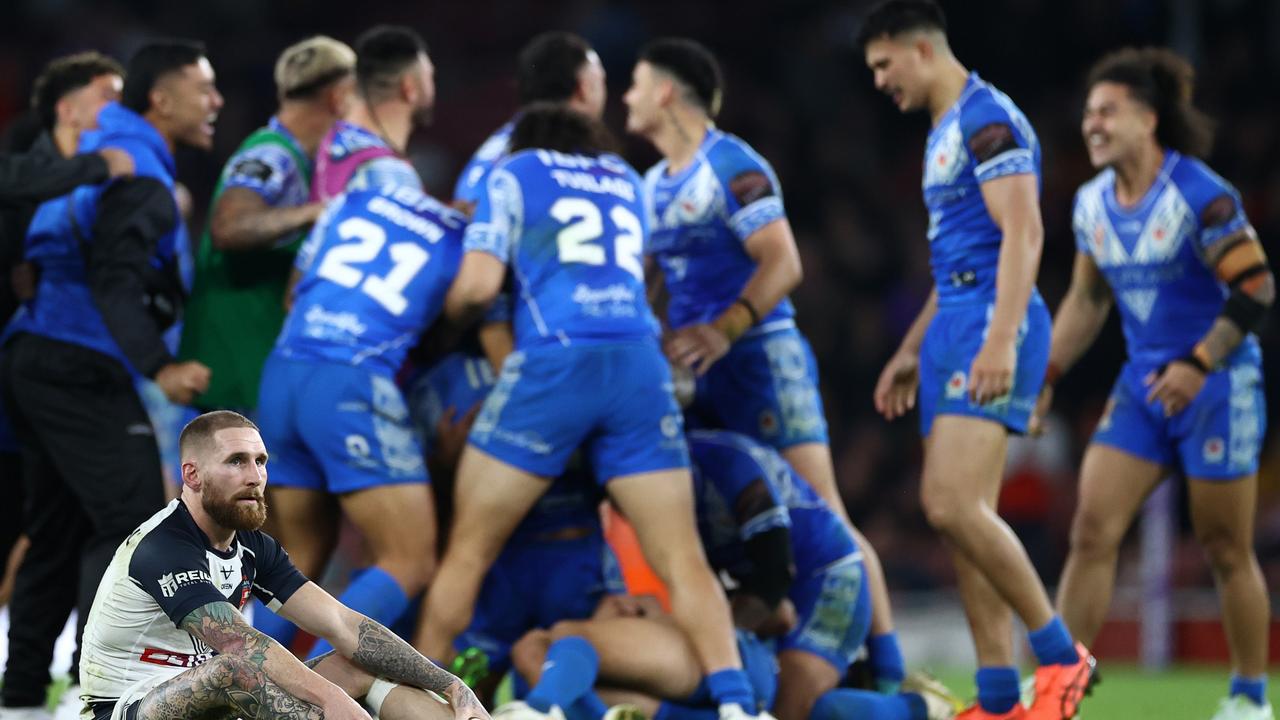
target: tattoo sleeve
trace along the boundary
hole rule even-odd
[[[139,720],[185,717],[263,717],[295,719],[323,719],[325,714],[321,708],[295,696],[270,679],[264,667],[272,641],[249,626],[234,608],[226,603],[214,602],[196,609],[184,618],[181,627],[219,651],[219,655],[203,665],[181,674],[163,683],[146,696],[139,707]]]
[[[373,674],[401,684],[434,692],[448,698],[455,710],[471,706],[482,707],[470,689],[457,677],[436,665],[419,653],[410,645],[380,624],[368,618],[363,618],[358,626],[357,645],[352,659],[367,671]]]

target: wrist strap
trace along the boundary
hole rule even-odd
[[[739,297],[735,299],[734,304],[741,304],[748,312],[751,318],[753,326],[759,323],[761,318],[752,303],[744,297]]]
[[[1210,366],[1205,357],[1207,354],[1198,344],[1191,352],[1178,359],[1181,361],[1191,365],[1200,371],[1202,374],[1207,375],[1211,372]]]

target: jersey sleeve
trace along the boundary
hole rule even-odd
[[[269,205],[274,206],[282,202],[289,178],[298,172],[293,155],[286,149],[274,144],[267,143],[248,148],[237,153],[228,161],[223,180],[223,189],[236,188],[246,188],[258,194]]]
[[[726,137],[710,149],[709,157],[717,177],[724,188],[726,221],[730,229],[739,240],[744,241],[753,233],[772,222],[785,217],[780,185],[773,170],[765,159],[738,141]]]
[[[1078,252],[1092,256],[1092,251],[1089,239],[1089,225],[1084,207],[1083,207],[1080,194],[1078,192],[1073,199],[1072,214],[1072,233]]]
[[[509,146],[509,124],[493,134],[478,148],[459,177],[454,189],[454,200],[476,204],[485,191],[487,178],[494,164],[506,153]]]
[[[960,123],[963,140],[975,163],[974,174],[979,184],[1005,176],[1036,173],[1036,163],[1030,139],[1008,109],[988,93],[979,93],[964,104],[960,116]]]
[[[130,560],[129,576],[141,589],[152,597],[177,628],[183,619],[195,609],[214,602],[228,602],[227,598],[219,591],[209,574],[209,563],[204,548],[191,539],[169,531],[157,530],[143,537]]]
[[[467,228],[464,239],[463,252],[483,252],[493,255],[505,263],[509,262],[512,243],[523,224],[523,199],[520,185],[515,175],[505,166],[499,166],[491,172],[486,184],[486,192],[481,196],[471,223]]]
[[[273,537],[261,532],[241,533],[242,541],[255,553],[256,573],[253,580],[252,593],[272,611],[277,611],[292,595],[309,580],[294,566],[285,550]]]
[[[1201,205],[1197,213],[1197,241],[1201,249],[1207,249],[1226,238],[1252,227],[1245,213],[1240,195],[1234,187],[1224,181],[1219,181],[1208,192],[1209,199]]]

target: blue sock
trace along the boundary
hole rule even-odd
[[[410,601],[394,578],[384,570],[375,566],[362,571],[348,586],[338,599],[346,606],[388,627],[397,621],[409,605]],[[333,649],[325,639],[318,639],[307,658],[314,658]]]
[[[1266,706],[1266,690],[1267,678],[1265,674],[1252,678],[1247,678],[1235,674],[1231,675],[1229,696],[1243,695],[1259,706]]]
[[[594,691],[589,690],[564,710],[567,720],[601,720],[608,710],[608,706],[603,701]]]
[[[846,720],[850,718],[874,718],[878,720],[927,720],[927,709],[923,699],[919,695],[910,693],[887,695],[872,691],[841,688],[829,691],[821,696],[814,705],[808,720]]]
[[[905,665],[896,633],[892,631],[884,634],[869,637],[866,643],[871,671],[879,691],[886,694],[896,693],[906,676]]]
[[[718,720],[718,710],[702,707],[695,707],[667,701],[662,701],[652,720]]]
[[[1074,664],[1080,660],[1069,632],[1060,616],[1055,615],[1050,622],[1040,629],[1031,631],[1029,635],[1030,643],[1040,665],[1062,664],[1067,665]]]
[[[270,610],[259,601],[254,598],[253,627],[263,633],[277,641],[286,648],[289,648],[297,632],[297,628],[294,624]]]
[[[1001,714],[1009,712],[1020,700],[1019,672],[1012,666],[980,667],[975,676],[979,706],[988,713]]]
[[[754,691],[744,671],[736,668],[721,670],[706,676],[707,687],[712,699],[717,705],[732,704],[737,704],[748,712],[753,712],[755,706]]]
[[[571,636],[554,641],[548,650],[539,681],[525,698],[525,702],[540,712],[548,712],[553,705],[566,710],[580,697],[592,689],[598,672],[599,658],[595,649],[583,637]]]

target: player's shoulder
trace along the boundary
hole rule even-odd
[[[958,114],[961,127],[966,135],[992,124],[1005,123],[1016,129],[1025,122],[1025,115],[1012,99],[1005,93],[975,74],[965,89],[958,103]]]
[[[275,555],[282,547],[278,540],[262,530],[240,530],[235,533],[237,542],[243,550],[257,558],[264,558]]]
[[[772,172],[769,163],[748,142],[733,134],[713,128],[709,130],[709,136],[703,147],[702,153],[718,174],[735,174],[752,169]]]
[[[1115,174],[1112,168],[1106,167],[1079,186],[1075,193],[1073,205],[1077,208],[1088,205],[1097,205],[1103,201],[1105,192],[1114,185]]]
[[[192,556],[203,557],[205,548],[204,538],[180,500],[175,499],[137,528],[125,541],[125,547],[132,551],[130,562],[130,575],[137,577],[136,570],[141,568],[160,569],[181,563]]]
[[[472,157],[472,162],[493,162],[505,155],[509,147],[511,134],[514,128],[514,121],[508,121],[494,132],[481,144]]]
[[[1169,150],[1170,156],[1167,161],[1170,181],[1176,186],[1187,202],[1197,212],[1209,204],[1222,197],[1234,198],[1239,195],[1233,185],[1209,167],[1203,160]]]
[[[440,236],[440,231],[433,231],[412,220],[417,218],[439,226],[446,234],[451,233],[461,234],[468,222],[466,214],[441,202],[421,189],[412,185],[388,182],[375,187],[352,191],[346,195],[346,206],[361,207],[394,223],[405,227],[427,237]]]

